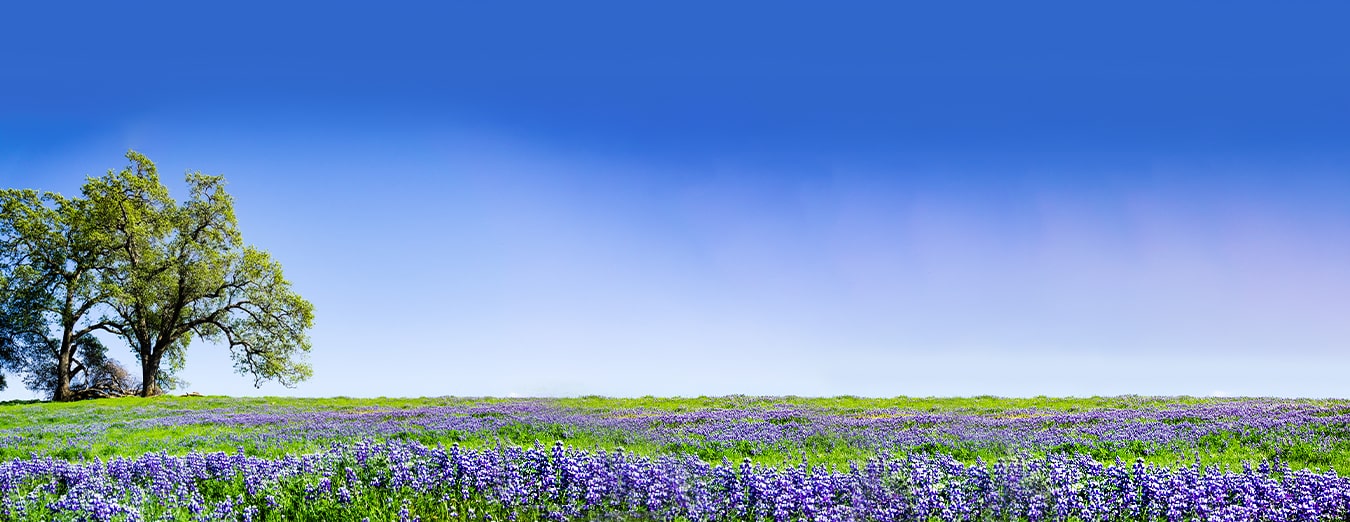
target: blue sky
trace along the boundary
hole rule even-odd
[[[290,390],[232,375],[220,346],[193,345],[184,377],[202,393],[376,396],[467,395],[1052,395],[1137,394],[1349,396],[1350,355],[1350,36],[1339,26],[1349,12],[1338,3],[1193,2],[1125,5],[945,3],[939,8],[868,2],[837,4],[612,3],[283,7],[261,4],[22,7],[0,12],[0,185],[76,193],[83,177],[121,166],[128,147],[150,155],[181,198],[183,170],[226,175],[246,240],[271,252],[316,309],[312,380]],[[30,396],[15,386],[0,397]]]

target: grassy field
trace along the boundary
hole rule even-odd
[[[615,398],[593,397],[549,399],[456,398],[250,398],[165,396],[153,398],[119,398],[72,403],[10,402],[0,406],[0,458],[51,456],[69,460],[135,456],[150,452],[224,451],[271,457],[324,450],[333,443],[360,440],[410,440],[431,446],[456,444],[472,448],[548,445],[558,440],[585,450],[622,448],[641,455],[692,454],[712,463],[748,459],[760,464],[781,465],[802,462],[841,466],[884,452],[913,452],[950,455],[964,462],[988,461],[1020,454],[1074,453],[1090,455],[1104,462],[1142,460],[1159,465],[1216,464],[1229,467],[1278,457],[1297,469],[1332,469],[1350,475],[1350,401],[1170,397],[1018,398],[816,398],[782,397]],[[906,423],[805,432],[799,429],[775,437],[727,440],[700,434],[698,428],[716,424],[736,429],[764,424],[799,426],[908,419]],[[1169,427],[1179,434],[1174,440],[1104,442],[1095,429],[1113,421],[1124,427]],[[1271,429],[1264,409],[1249,419],[1245,410],[1206,412],[1199,409],[1255,403],[1280,411],[1293,411],[1301,416]],[[870,429],[933,434],[928,440],[910,446],[858,439]],[[428,420],[438,418],[487,418],[496,422],[480,426],[431,425]],[[1023,440],[1028,433],[1070,433],[1069,439],[1034,445]],[[1114,421],[1108,416],[1123,412],[1163,412],[1156,419],[1148,416]],[[983,431],[970,437],[949,427],[963,423],[977,423]],[[735,418],[697,417],[720,412],[752,412]],[[995,423],[1024,421],[1008,427]]]
[[[1050,512],[1065,520],[1111,519],[1340,520],[1350,512],[1350,401],[1264,398],[1118,397],[1094,398],[830,398],[762,397],[504,399],[500,398],[326,399],[162,396],[67,403],[15,402],[0,404],[0,519],[22,521],[258,520],[480,521],[589,520],[1040,520]]]

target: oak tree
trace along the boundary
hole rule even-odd
[[[112,328],[115,323],[97,315],[101,307],[109,302],[113,293],[105,277],[113,263],[113,246],[95,218],[88,201],[79,198],[69,199],[58,194],[25,189],[0,189],[0,364],[7,370],[23,374],[30,388],[45,392],[55,401],[72,400],[71,380],[83,375],[87,382],[91,364],[104,360],[105,347],[93,336],[95,331]]]
[[[257,387],[266,379],[290,386],[311,376],[311,368],[304,359],[312,347],[307,331],[313,324],[313,306],[294,291],[278,263],[266,252],[244,243],[237,226],[233,199],[225,190],[225,178],[193,172],[186,175],[190,198],[180,203],[172,199],[159,179],[154,162],[131,150],[129,167],[88,181],[83,191],[116,251],[109,275],[113,316],[106,328],[127,340],[141,365],[141,396],[154,396],[172,383],[192,340],[219,341],[227,347],[238,373],[252,376]]]

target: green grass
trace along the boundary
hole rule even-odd
[[[315,438],[277,442],[265,436],[275,427],[239,427],[204,424],[148,428],[132,427],[139,420],[218,410],[240,413],[339,411],[387,412],[431,406],[474,405],[528,400],[495,398],[252,398],[163,396],[152,398],[119,398],[70,403],[19,401],[0,403],[0,459],[47,455],[74,460],[120,456],[131,457],[150,452],[181,454],[192,451],[243,451],[249,455],[275,457],[287,454],[315,452],[328,447],[334,440]],[[559,399],[529,399],[585,413],[602,414],[619,411],[682,412],[711,409],[772,409],[785,405],[841,414],[893,409],[914,412],[956,412],[979,415],[995,415],[1012,410],[1039,410],[1049,412],[1080,412],[1105,409],[1158,408],[1180,405],[1201,405],[1234,399],[1180,397],[1000,398],[995,397],[947,398],[769,397],[613,398],[591,396]],[[388,438],[417,441],[429,445],[458,443],[469,448],[493,447],[500,444],[528,446],[562,440],[571,447],[596,450],[620,447],[641,455],[691,454],[712,462],[749,458],[758,464],[781,465],[803,462],[843,467],[875,454],[836,436],[816,435],[799,444],[760,445],[747,443],[700,444],[655,442],[619,430],[587,430],[560,425],[514,423],[492,432],[428,432],[411,425]],[[1321,446],[1266,437],[1223,434],[1207,437],[1191,447],[1163,447],[1124,443],[1110,448],[1077,445],[1049,448],[1050,452],[1087,453],[1103,461],[1143,459],[1150,463],[1173,466],[1199,462],[1237,469],[1244,462],[1280,457],[1296,468],[1333,469],[1350,474],[1350,427],[1335,424],[1316,428],[1332,443]],[[967,462],[981,459],[987,462],[1014,455],[1018,449],[955,442],[917,447],[909,451],[948,454]],[[1326,408],[1333,412],[1350,411],[1350,401],[1300,400],[1300,404]],[[790,418],[778,422],[799,422]]]
[[[812,397],[760,397],[738,396],[685,398],[671,397],[614,398],[595,396],[556,399],[558,405],[601,411],[638,408],[678,412],[704,409],[767,408],[781,404],[810,407],[843,413],[880,409],[899,409],[925,411],[993,412],[1029,408],[1071,412],[1110,408],[1160,407],[1175,404],[1200,404],[1225,400],[1214,398],[1176,397],[1138,397],[1132,396],[1075,398],[1036,397],[1032,398],[1005,398],[990,396],[981,396],[965,398],[929,397],[864,398],[848,396],[822,398]]]

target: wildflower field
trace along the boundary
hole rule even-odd
[[[758,397],[573,399],[307,399],[192,397],[129,398],[71,403],[11,403],[0,405],[0,520],[348,520],[392,521],[421,520],[807,520],[1055,520],[1350,520],[1350,401],[1141,397],[1074,399],[893,399]]]

